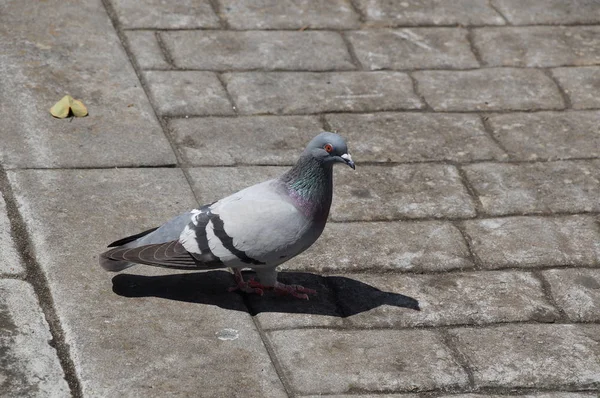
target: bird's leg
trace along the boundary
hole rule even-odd
[[[317,294],[316,290],[304,287],[300,285],[289,285],[278,282],[276,282],[273,288],[276,294],[281,295],[291,295],[297,298],[307,300],[309,299],[308,294],[315,295]]]
[[[234,278],[236,282],[237,286],[232,287],[228,289],[230,293],[237,290],[247,293],[252,293],[257,294],[262,296],[264,293],[263,286],[252,278],[247,281],[244,280],[240,269],[234,268],[233,270],[234,274]]]

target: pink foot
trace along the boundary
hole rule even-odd
[[[258,282],[257,282],[252,278],[245,282],[240,270],[234,269],[234,277],[236,282],[236,286],[228,288],[228,291],[231,292],[239,290],[243,292],[253,294],[257,294],[261,296],[264,294],[264,287]]]
[[[288,285],[278,282],[276,282],[274,289],[275,293],[279,295],[292,295],[292,296],[300,299],[309,300],[309,294],[316,295],[317,293],[314,289],[306,288],[300,285]]]

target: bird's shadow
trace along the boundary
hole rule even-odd
[[[263,296],[227,292],[228,288],[234,285],[231,273],[224,271],[209,271],[192,273],[155,276],[146,276],[126,274],[120,274],[112,278],[114,293],[126,297],[156,297],[173,300],[212,305],[231,310],[248,311],[253,315],[263,312],[300,313],[341,317],[347,317],[385,305],[408,308],[419,311],[419,304],[416,299],[397,293],[383,291],[365,283],[350,278],[338,276],[320,276],[315,274],[302,272],[281,272],[278,277],[281,282],[289,284],[298,284],[314,289],[318,292],[316,296],[311,296],[309,302],[288,296],[278,296],[269,291]],[[233,294],[242,294],[245,300],[231,299]],[[244,273],[246,278],[253,273]]]

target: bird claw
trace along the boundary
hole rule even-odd
[[[305,300],[309,300],[309,295],[315,295],[317,294],[316,290],[304,287],[300,285],[288,285],[281,283],[277,282],[274,288],[275,293],[279,295],[290,295],[296,298]]]

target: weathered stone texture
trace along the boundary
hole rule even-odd
[[[469,218],[475,216],[475,207],[471,197],[462,183],[458,170],[454,166],[434,164],[412,164],[387,167],[373,166],[363,166],[353,173],[348,170],[336,170],[336,195],[332,207],[332,218],[337,221],[364,220],[392,220],[402,218],[422,218],[426,217],[443,218]]]
[[[466,233],[470,237],[472,250],[486,268],[519,267],[539,267],[557,265],[561,266],[568,265],[600,265],[600,233],[593,217],[581,216],[568,216],[566,217],[512,217],[466,221],[464,224]]]
[[[129,43],[129,46],[134,56],[136,61],[141,69],[167,69],[171,67],[167,61],[159,45],[154,31],[127,31],[125,34]]]
[[[505,325],[491,328],[463,329],[456,329],[449,331],[458,341],[458,348],[467,358],[472,365],[476,387],[497,387],[558,388],[562,386],[577,386],[577,388],[597,388],[600,384],[600,343],[598,339],[600,327],[596,325],[578,325],[552,324],[546,325],[524,324],[522,325]]]
[[[124,28],[174,29],[207,28],[216,28],[220,26],[219,20],[213,11],[209,0],[185,0],[173,1],[151,0],[110,0],[116,12],[120,22]]]
[[[0,280],[0,395],[8,397],[47,397],[70,396],[70,391],[64,376],[56,351],[49,343],[52,339],[49,328],[32,287],[26,282],[18,280]]]
[[[468,71],[421,71],[413,73],[419,84],[419,90],[424,96],[426,101],[437,111],[463,111],[559,109],[564,107],[563,100],[554,82],[540,70],[530,69],[502,68],[490,68]]]
[[[558,304],[565,312],[571,321],[576,322],[596,322],[600,321],[600,269],[555,269],[546,271],[543,274],[550,284],[553,296]]]
[[[302,394],[325,394],[349,392],[353,390],[380,391],[416,391],[467,385],[467,376],[450,351],[435,332],[424,330],[375,330],[347,331],[321,329],[317,330],[296,330],[278,331],[267,333],[284,370],[284,374],[295,390]]]
[[[246,31],[242,32],[230,31],[186,31],[164,32],[160,34],[170,52],[177,67],[189,69],[220,70],[220,71],[257,69],[266,70],[305,70],[310,71],[333,70],[348,70],[355,69],[345,44],[340,34],[336,32],[312,31]]]
[[[15,243],[11,234],[11,227],[6,208],[5,202],[0,191],[0,270],[0,274],[12,274],[12,275],[20,273],[24,271],[24,269],[15,246]]]
[[[492,159],[499,160],[505,157],[504,153],[486,134],[479,116],[466,114],[447,114],[401,112],[397,113],[353,114],[334,114],[326,115],[326,119],[332,130],[337,131],[347,138],[351,153],[356,162],[391,162],[440,161],[447,160],[461,162]]]
[[[267,113],[271,114],[316,113],[332,111],[368,111],[410,109],[419,109],[423,107],[418,97],[414,94],[411,80],[408,75],[400,72],[351,72],[329,73],[291,72],[273,72],[269,73],[248,72],[244,73],[228,73],[223,75],[235,103],[242,114],[256,114]]]
[[[386,222],[328,223],[323,234],[311,249],[282,266],[285,269],[321,272],[335,272],[377,270],[412,271],[419,272],[471,268],[472,264],[466,244],[459,230],[448,222]]]
[[[588,161],[562,161],[538,163],[509,164],[487,163],[474,164],[463,167],[468,179],[475,189],[486,213],[493,215],[558,212],[566,212],[570,213],[600,211],[600,160]]]
[[[587,109],[600,108],[600,96],[597,95],[600,90],[600,67],[578,67],[576,68],[561,68],[553,69],[552,73],[562,87],[572,103],[573,108],[578,109]]]
[[[535,24],[591,24],[600,22],[600,4],[595,0],[571,0],[567,1],[559,0],[492,0],[492,4],[507,18],[509,22],[516,25]]]
[[[600,111],[572,111],[570,112],[551,112],[519,113],[496,115],[490,116],[488,119],[494,135],[502,145],[509,152],[511,159],[522,160],[554,160],[574,158],[600,157]]]
[[[255,0],[251,1],[239,0],[219,0],[220,6],[220,13],[232,28],[237,29],[293,29],[316,28],[345,29],[357,27],[359,23],[359,16],[354,12],[350,3],[345,0],[297,0],[293,1],[267,0]]]
[[[485,64],[491,66],[507,66],[548,67],[570,65],[582,66],[587,65],[595,65],[600,63],[600,27],[595,26],[573,27],[556,27],[541,26],[537,27],[526,27],[480,28],[474,30],[474,42]]]
[[[378,0],[357,0],[357,4],[371,26],[398,26],[407,25],[411,26],[428,25],[505,25],[504,19],[484,0],[456,0],[451,2],[442,0],[414,0],[400,1]]]
[[[234,111],[225,91],[215,73],[211,72],[189,71],[148,71],[143,74],[148,83],[150,94],[161,115],[166,116],[211,115],[233,115]]]
[[[365,291],[354,288],[347,281],[352,279],[341,279],[331,278],[338,295],[338,301],[344,313],[355,314],[347,319],[351,326],[363,328],[380,327],[388,328],[464,324],[481,324],[525,321],[552,322],[558,318],[558,311],[548,303],[542,290],[542,283],[529,273],[509,271],[491,271],[425,275],[395,274],[376,275],[370,274],[351,274],[348,278],[357,279],[374,288]],[[374,302],[382,304],[364,312],[359,311]],[[420,311],[416,311],[410,305],[410,299],[417,300]]]
[[[385,69],[411,69],[415,68],[424,69],[454,69],[478,67],[479,65],[472,52],[467,37],[467,30],[458,28],[414,28],[412,29],[384,29],[353,31],[346,34],[349,39],[361,64],[365,67],[372,70]]]
[[[293,165],[301,153],[303,147],[318,133],[324,129],[317,116],[253,116],[249,117],[217,117],[172,119],[168,123],[173,133],[178,150],[190,165],[211,166],[242,164],[273,165]],[[350,146],[354,147],[354,142],[349,142]]]

